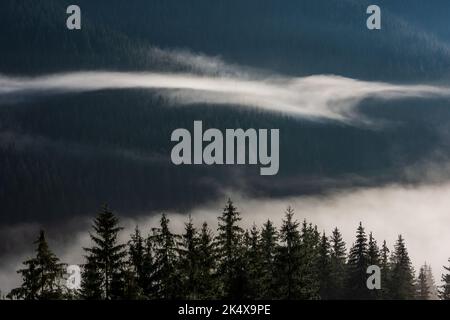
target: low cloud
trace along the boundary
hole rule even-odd
[[[348,249],[354,240],[356,228],[361,220],[367,232],[372,231],[379,244],[385,239],[391,250],[399,233],[406,239],[408,249],[416,270],[425,262],[433,267],[435,279],[438,283],[443,270],[442,266],[447,264],[450,252],[446,244],[450,243],[450,183],[435,185],[428,185],[417,187],[408,187],[396,185],[384,187],[337,191],[327,196],[294,197],[281,199],[255,199],[228,192],[235,202],[242,216],[242,226],[248,228],[255,222],[259,227],[269,218],[278,226],[281,224],[286,206],[294,206],[296,219],[300,221],[304,219],[318,225],[319,231],[325,231],[328,235],[334,227],[338,227],[343,234]],[[88,229],[89,221],[84,221],[75,231],[64,231],[64,236],[49,233],[51,248],[60,256],[62,261],[72,264],[83,263],[83,247],[90,246]],[[26,254],[17,250],[0,264],[0,288],[5,292],[20,282],[15,271]],[[122,218],[121,223],[124,227],[119,240],[126,243],[135,226],[139,225],[144,234],[149,233],[151,228],[158,225],[159,213],[147,213],[135,218]],[[214,231],[217,227],[217,218],[225,204],[226,194],[221,202],[213,202],[190,211],[195,223],[199,228],[203,220],[207,222]],[[168,212],[171,223],[171,228],[174,232],[181,233],[188,213]],[[23,237],[17,240],[30,246],[26,253],[31,254],[32,239]]]
[[[0,97],[7,98],[2,101],[10,101],[10,98],[16,96],[22,98],[27,95],[45,95],[102,90],[127,89],[150,89],[167,98],[175,105],[188,105],[199,103],[257,108],[273,112],[280,112],[310,118],[328,119],[346,122],[356,122],[367,121],[354,109],[364,98],[397,99],[412,97],[420,98],[450,96],[450,87],[423,85],[403,85],[363,81],[331,75],[322,75],[294,78],[278,76],[267,77],[211,76],[184,73],[126,72],[76,72],[49,75],[30,78],[0,76]]]

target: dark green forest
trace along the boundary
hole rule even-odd
[[[218,219],[218,228],[203,223],[198,230],[189,216],[182,234],[172,233],[167,215],[162,214],[158,226],[142,231],[137,227],[127,243],[119,243],[118,236],[122,229],[118,218],[105,204],[94,219],[90,234],[92,247],[83,248],[85,261],[82,267],[81,289],[68,290],[65,286],[65,266],[51,250],[42,230],[36,242],[36,256],[23,262],[24,268],[18,271],[22,278],[22,284],[7,295],[9,299],[41,300],[64,299],[108,300],[187,299],[286,299],[290,300],[311,299],[390,299],[394,300],[413,299],[428,300],[431,296],[431,285],[427,278],[427,266],[422,267],[417,277],[408,254],[405,240],[400,234],[392,250],[388,248],[385,240],[379,245],[371,232],[367,233],[362,224],[357,227],[355,241],[348,247],[339,231],[336,227],[329,235],[318,230],[317,226],[304,220],[300,222],[296,219],[293,208],[287,207],[280,229],[269,219],[261,226],[254,225],[245,231],[240,225],[241,215],[230,199]],[[377,265],[381,271],[381,289],[369,290],[366,284],[368,266]],[[450,300],[450,267],[444,267],[448,273],[442,276],[441,299]]]

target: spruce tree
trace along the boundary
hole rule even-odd
[[[299,250],[298,270],[299,276],[299,282],[298,286],[300,290],[300,299],[316,299],[320,298],[319,292],[320,286],[320,281],[318,277],[317,262],[319,256],[320,238],[321,238],[316,226],[313,225],[304,220],[302,224],[300,240],[301,239]]]
[[[332,283],[330,286],[329,299],[342,299],[345,297],[346,271],[346,250],[345,243],[342,238],[342,236],[338,228],[335,228],[332,233],[330,240],[331,244],[331,250],[330,255],[331,265]]]
[[[444,268],[447,272],[442,275],[442,281],[443,285],[441,287],[440,294],[440,298],[444,300],[450,300],[450,265],[448,267],[444,266]],[[450,257],[448,260],[450,264],[450,259]]]
[[[246,256],[245,260],[248,280],[248,290],[246,298],[255,299],[261,291],[262,286],[261,271],[261,255],[259,243],[260,243],[260,235],[258,230],[256,224],[254,224],[248,233],[248,239],[246,247]]]
[[[178,270],[179,262],[179,246],[180,236],[175,234],[170,231],[169,224],[170,221],[165,214],[162,214],[159,228],[153,228],[153,234],[151,237],[155,247],[155,271],[154,278],[155,284],[156,298],[163,299],[174,299],[182,297],[182,284],[179,269]]]
[[[128,244],[128,251],[130,263],[138,281],[140,284],[144,276],[144,265],[145,247],[144,240],[137,225],[134,232],[130,237],[131,238]]]
[[[299,299],[301,296],[299,268],[300,262],[300,245],[301,241],[299,227],[299,223],[293,218],[294,210],[290,207],[288,207],[285,213],[285,217],[280,228],[279,237],[281,244],[278,248],[276,261],[277,269],[276,273],[277,277],[277,284],[279,292],[278,298],[285,299]]]
[[[373,236],[372,232],[371,231],[369,235],[368,250],[368,264],[371,265],[375,265],[379,266],[380,262],[380,251],[376,241]]]
[[[38,239],[33,243],[37,245],[36,252],[36,256],[23,262],[25,268],[17,271],[22,277],[22,282],[21,286],[11,291],[7,296],[12,299],[37,300],[46,300],[63,299],[64,287],[63,278],[65,274],[65,264],[60,263],[58,258],[50,249],[45,237],[45,232],[41,229]]]
[[[380,262],[380,250],[377,244],[377,242],[374,238],[372,232],[369,233],[368,252],[368,265],[370,266],[374,265],[380,267],[380,271],[381,271]],[[371,300],[372,299],[380,299],[381,297],[381,292],[378,290],[370,290],[369,295]],[[367,274],[366,277],[367,279]]]
[[[214,237],[206,222],[203,222],[198,241],[198,281],[197,285],[198,289],[198,299],[209,299],[218,298],[218,284],[216,271],[217,267],[217,262],[215,249],[215,245],[213,241]]]
[[[406,247],[403,237],[400,234],[395,245],[393,254],[391,258],[391,272],[389,288],[390,298],[394,300],[403,300],[414,299],[415,294],[414,277],[414,272]]]
[[[439,300],[439,292],[435,282],[432,270],[431,265],[427,265],[425,262],[425,272],[426,276],[427,284],[429,288],[429,295],[428,300]]]
[[[390,251],[388,247],[387,246],[385,239],[381,248],[379,261],[380,260],[381,282],[381,290],[380,295],[382,299],[389,299],[389,294],[390,272],[390,268],[389,255]]]
[[[144,246],[143,274],[143,278],[139,280],[143,289],[144,296],[148,299],[155,298],[156,296],[156,288],[155,277],[156,265],[154,255],[154,250],[155,244],[154,246],[152,235],[148,235],[145,241]]]
[[[179,263],[180,273],[185,299],[199,299],[199,290],[198,286],[199,282],[199,256],[197,231],[194,226],[190,215],[187,223],[185,223],[185,230],[182,237],[180,252],[180,259]]]
[[[271,221],[267,220],[262,229],[260,238],[259,249],[261,257],[260,264],[260,290],[257,298],[264,299],[274,299],[276,296],[276,290],[277,292],[275,277],[276,279],[275,256],[276,258],[278,235],[276,229]]]
[[[421,267],[419,273],[416,285],[416,293],[415,298],[418,300],[428,300],[429,298],[430,293],[430,289],[427,282],[426,267],[426,265]]]
[[[222,293],[224,298],[238,299],[243,297],[248,285],[247,280],[247,276],[245,268],[243,236],[244,238],[244,231],[238,224],[241,219],[240,215],[232,201],[229,199],[219,219],[218,233],[216,239],[218,254],[220,258],[218,268],[218,273],[221,278]]]
[[[119,226],[119,220],[108,208],[105,204],[102,209],[94,220],[93,226],[94,234],[90,234],[91,241],[93,242],[93,246],[89,248],[84,248],[87,254],[86,256],[87,262],[85,268],[85,275],[86,279],[82,282],[82,295],[88,298],[92,298],[92,288],[96,285],[100,284],[101,294],[101,298],[107,300],[123,298],[124,293],[126,265],[125,263],[126,251],[126,245],[118,243],[118,237],[119,233],[123,228]]]
[[[131,238],[128,244],[128,254],[129,258],[128,265],[128,269],[126,272],[126,285],[126,291],[125,295],[127,299],[144,299],[144,290],[146,283],[145,263],[145,242],[137,225],[134,232],[130,237]]]
[[[330,299],[331,295],[331,288],[333,284],[332,275],[331,248],[328,239],[325,234],[323,231],[318,251],[318,255],[316,268],[319,284],[319,294],[321,299]]]
[[[86,300],[100,300],[105,298],[104,291],[103,275],[96,261],[96,256],[92,255],[86,255],[86,262],[83,267],[82,273],[81,290],[81,297]]]
[[[367,268],[369,264],[367,236],[366,237],[365,231],[361,223],[360,223],[357,230],[356,240],[353,246],[350,250],[347,271],[348,269],[347,282],[347,297],[350,299],[370,299],[370,294],[366,284],[367,276]]]

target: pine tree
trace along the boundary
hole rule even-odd
[[[425,265],[425,269],[427,284],[429,288],[429,292],[430,291],[428,300],[439,300],[439,292],[435,282],[431,266],[426,264]]]
[[[319,294],[321,299],[330,299],[331,293],[331,288],[333,284],[332,275],[331,248],[328,239],[325,234],[325,232],[323,232],[320,243],[318,252],[317,265],[316,267],[319,284]]]
[[[389,299],[389,294],[390,272],[390,268],[389,255],[390,251],[388,247],[387,246],[386,242],[384,239],[380,254],[380,259],[379,257],[380,262],[381,280],[381,288],[380,297],[383,299]]]
[[[276,284],[275,280],[276,274],[275,263],[275,259],[277,251],[277,245],[278,235],[276,229],[271,221],[267,220],[262,229],[260,238],[259,249],[261,255],[260,276],[260,289],[259,293],[258,298],[265,299],[272,299],[276,297]]]
[[[414,277],[414,271],[403,239],[400,234],[395,245],[393,254],[391,258],[391,274],[389,288],[390,298],[394,300],[403,300],[414,299],[415,294]]]
[[[380,250],[377,244],[377,242],[374,238],[372,232],[369,233],[368,252],[368,265],[370,266],[375,265],[379,267],[380,267]],[[369,294],[369,298],[372,299],[380,299],[381,297],[381,292],[378,290],[370,290]],[[381,267],[380,270],[381,272]],[[366,277],[367,279],[367,274]]]
[[[118,236],[122,228],[118,226],[119,220],[108,208],[106,204],[94,220],[93,228],[95,233],[90,235],[93,246],[89,248],[84,248],[87,254],[86,257],[87,261],[84,274],[85,278],[82,282],[82,294],[86,299],[98,298],[97,293],[93,286],[99,285],[102,299],[108,300],[122,298],[124,294],[126,267],[124,259],[126,256],[125,244],[118,244]]]
[[[127,265],[122,272],[120,282],[121,280],[120,294],[120,298],[127,300],[143,300],[145,297],[143,291],[138,282],[136,275],[131,266]]]
[[[238,299],[243,297],[246,289],[248,285],[244,257],[244,243],[243,245],[244,230],[237,224],[241,219],[239,213],[231,200],[229,199],[219,219],[218,233],[216,239],[218,254],[220,258],[218,269],[218,273],[221,278],[221,285],[224,298]]]
[[[131,238],[128,244],[128,253],[129,259],[128,263],[129,267],[126,273],[126,291],[125,295],[127,299],[140,299],[144,298],[144,290],[146,278],[145,270],[144,266],[145,258],[145,245],[144,240],[137,225],[134,232],[130,237]]]
[[[213,235],[206,222],[203,222],[198,241],[198,281],[197,285],[198,289],[198,299],[210,299],[217,298],[218,284],[216,273],[217,264],[216,259],[215,245],[213,241]]]
[[[128,251],[130,263],[137,278],[139,283],[144,277],[144,259],[145,251],[144,240],[137,225],[134,232],[130,237],[132,239],[128,243]]]
[[[182,294],[182,285],[178,268],[179,264],[178,256],[179,250],[179,244],[180,236],[175,234],[170,231],[169,224],[170,220],[163,213],[162,215],[159,228],[153,228],[153,234],[151,238],[155,246],[155,276],[154,274],[155,283],[156,297],[160,299],[173,299],[180,298]]]
[[[368,252],[368,264],[371,265],[377,265],[377,267],[380,263],[380,251],[378,247],[377,243],[373,236],[372,232],[371,231],[369,235]]]
[[[199,263],[198,241],[197,232],[193,224],[191,216],[189,216],[189,220],[185,225],[185,231],[182,238],[180,253],[180,270],[185,299],[198,299],[199,295],[198,282],[199,284],[199,273],[198,275],[199,268],[198,261]]]
[[[309,225],[305,219],[302,224],[300,240],[301,239],[299,250],[298,270],[299,276],[299,282],[298,286],[300,290],[300,299],[319,299],[320,279],[318,279],[318,274],[317,265],[316,265],[319,255],[320,240],[321,238],[316,226],[313,226],[310,222]]]
[[[63,277],[65,274],[65,264],[60,263],[58,258],[56,256],[50,249],[46,240],[44,231],[41,230],[38,239],[33,243],[37,245],[35,258],[29,259],[24,262],[25,268],[17,271],[22,277],[22,285],[18,288],[12,290],[7,296],[12,299],[39,300],[45,300],[62,299],[64,294]]]
[[[154,257],[154,245],[152,235],[148,235],[145,241],[144,248],[143,270],[142,279],[140,279],[140,284],[143,289],[144,296],[148,299],[155,298],[157,289],[155,281],[156,265]]]
[[[301,239],[299,229],[299,223],[293,219],[294,211],[291,207],[288,207],[285,213],[285,218],[282,222],[282,225],[279,232],[281,244],[278,248],[277,259],[276,257],[277,271],[277,284],[279,291],[278,297],[282,299],[299,299],[301,296],[301,292],[299,274],[298,268],[300,264],[300,245]]]
[[[419,276],[418,277],[416,287],[416,293],[415,298],[419,300],[428,300],[429,298],[430,293],[430,289],[427,282],[426,267],[426,265],[420,268]]]
[[[449,267],[445,267],[444,265],[444,268],[448,273],[442,275],[442,281],[443,285],[441,286],[440,297],[441,299],[446,300],[450,300],[450,265]],[[450,257],[448,260],[450,264]]]
[[[340,299],[344,298],[345,289],[346,273],[346,250],[345,243],[342,238],[342,236],[338,228],[335,228],[332,233],[330,240],[331,244],[331,250],[330,254],[331,266],[332,282],[329,295],[329,299]]]
[[[357,230],[356,240],[353,246],[350,250],[348,261],[347,292],[349,299],[370,299],[370,294],[366,284],[367,276],[368,258],[368,246],[365,231],[361,223],[360,223]]]
[[[248,292],[246,298],[255,299],[261,291],[262,286],[261,273],[261,255],[259,243],[260,243],[260,235],[258,230],[256,224],[254,224],[248,233],[248,238],[246,246],[246,258],[245,258],[248,281]]]
[[[83,267],[82,275],[81,288],[81,297],[86,300],[99,300],[104,299],[103,281],[102,280],[103,275],[95,260],[97,258],[93,255],[86,255],[86,262]]]

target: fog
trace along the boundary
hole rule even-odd
[[[243,219],[241,225],[246,228],[255,223],[260,226],[269,218],[279,227],[286,208],[290,204],[295,210],[296,219],[300,221],[305,219],[317,225],[319,230],[329,234],[334,227],[338,227],[343,234],[348,249],[352,243],[360,220],[368,233],[372,231],[380,246],[385,239],[391,251],[398,235],[402,234],[406,240],[408,250],[416,271],[425,261],[432,266],[437,283],[450,255],[450,250],[447,244],[450,243],[450,183],[409,187],[394,185],[383,187],[348,190],[338,190],[326,196],[293,197],[282,199],[252,199],[229,191],[223,193],[223,201],[213,202],[195,209],[190,212],[197,227],[205,220],[214,231],[217,227],[217,217],[220,213],[228,196],[232,197]],[[83,248],[90,245],[88,230],[89,221],[83,221],[78,223],[84,227],[77,230],[65,230],[62,226],[59,234],[50,234],[49,246],[58,254],[62,261],[71,264],[83,263]],[[30,239],[31,232],[17,233],[16,241],[22,244],[15,254],[4,258],[0,263],[0,289],[5,293],[20,282],[15,271],[24,257],[31,253],[33,239],[37,235],[37,226],[25,226],[21,228],[34,231],[33,238]],[[157,226],[160,215],[153,213],[143,213],[135,218],[125,218],[120,221],[124,229],[119,237],[121,242],[127,242],[135,226],[139,225],[143,233],[147,234],[151,227]],[[178,233],[182,232],[184,224],[187,220],[187,213],[167,212],[171,222],[171,229]],[[70,229],[70,224],[65,228]]]

